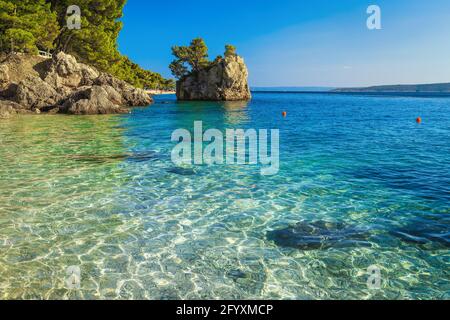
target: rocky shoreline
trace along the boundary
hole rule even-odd
[[[90,66],[78,62],[73,56],[60,52],[50,60],[38,59],[34,56],[10,55],[3,59],[0,64],[0,119],[8,118],[15,114],[44,113],[60,113],[78,115],[111,114],[129,113],[131,107],[146,106],[150,105],[153,101],[152,97],[142,89],[138,89],[123,81],[116,78],[109,74],[101,72]]]

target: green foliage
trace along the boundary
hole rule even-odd
[[[181,79],[191,74],[196,73],[215,64],[222,62],[224,58],[222,56],[218,55],[212,63],[208,59],[208,49],[203,39],[197,38],[191,41],[190,46],[176,46],[172,47],[172,53],[176,58],[169,66],[173,74],[177,79]],[[231,45],[225,45],[225,58],[237,55],[235,46]]]
[[[10,41],[12,50],[24,52],[29,53],[36,53],[37,50],[36,45],[36,40],[32,33],[28,31],[22,29],[14,28],[8,28],[4,34],[5,42]]]
[[[59,32],[59,26],[58,26],[55,13],[51,12],[49,3],[48,5],[45,0],[0,0],[0,42],[2,51],[14,51],[31,53],[37,51],[38,49],[48,51],[54,48],[53,44]]]
[[[138,87],[148,89],[154,89],[173,90],[174,86],[170,84],[174,81],[172,80],[167,80],[163,78],[160,74],[149,71],[143,69],[138,65],[134,63],[127,57],[122,57],[122,60],[112,68],[112,72],[118,77]]]
[[[85,63],[95,66],[103,71],[110,71],[113,65],[121,62],[122,58],[118,50],[116,41],[123,24],[119,21],[117,21],[122,17],[122,13],[126,0],[54,0],[49,1],[53,9],[57,14],[62,30],[56,41],[58,50],[61,50],[73,55]],[[67,26],[67,8],[72,5],[77,5],[81,10],[81,30],[74,29],[70,30]]]
[[[164,86],[166,80],[159,74],[143,69],[138,65],[134,63],[127,57],[121,55],[118,50],[117,43],[117,39],[123,23],[118,20],[122,17],[123,10],[126,0],[50,0],[52,9],[56,11],[58,20],[62,27],[62,31],[56,42],[59,50],[62,50],[75,56],[81,61],[94,66],[103,71],[108,72],[121,79],[137,87],[146,88],[156,88]],[[76,5],[80,7],[81,11],[81,30],[70,30],[66,27],[67,21],[67,8],[71,5]]]
[[[118,50],[117,39],[122,26],[120,20],[126,0],[0,0],[0,51],[5,52],[15,51],[30,53],[34,53],[38,50],[49,51],[63,51],[73,55],[80,61],[94,66],[101,70],[109,73],[138,87],[158,88],[167,86],[169,82],[160,75],[143,69],[138,65],[131,62],[128,58],[121,55]],[[67,26],[67,8],[72,5],[78,5],[81,10],[81,30],[70,30]]]
[[[197,72],[206,67],[210,65],[210,61],[208,59],[208,49],[203,39],[197,38],[192,40],[189,46],[176,46],[172,47],[172,53],[176,59],[169,65],[173,75],[177,78],[180,79],[192,72]]]
[[[225,57],[229,57],[238,55],[236,53],[236,47],[232,45],[226,45],[225,48]]]
[[[178,79],[180,79],[189,74],[189,70],[185,63],[180,60],[174,60],[169,66],[170,69],[173,75]]]

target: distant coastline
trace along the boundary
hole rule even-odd
[[[450,95],[450,83],[437,83],[433,84],[398,85],[386,85],[366,87],[332,88],[334,87],[258,87],[254,87],[250,90],[255,93],[321,93],[344,94],[390,94],[394,95],[399,94],[426,95],[432,94],[433,95],[443,95],[445,96]]]
[[[333,90],[333,92],[350,93],[390,93],[388,92],[397,93],[450,93],[450,83],[435,83],[433,84],[425,84],[403,85],[388,85],[376,86],[357,88],[340,88]]]

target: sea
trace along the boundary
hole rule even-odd
[[[130,114],[98,116],[28,115],[0,121],[0,299],[388,299],[450,299],[450,96],[427,94],[342,94],[322,92],[253,92],[253,99],[248,102],[177,102],[173,95],[156,96],[154,105],[132,110]],[[279,130],[279,171],[272,175],[261,175],[261,164],[173,164],[172,153],[177,143],[171,140],[175,130],[184,129],[191,132],[199,120],[206,129]]]

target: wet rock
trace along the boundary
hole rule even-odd
[[[46,110],[45,112],[47,112],[49,114],[56,114],[60,112],[60,108],[58,107],[54,107],[56,108],[51,108]]]
[[[6,105],[3,105],[0,101],[0,119],[7,119],[11,117],[11,116],[16,114],[17,113],[15,109],[10,106]]]
[[[370,235],[367,230],[360,228],[340,223],[321,221],[315,222],[300,222],[295,225],[279,230],[270,231],[267,235],[268,240],[275,242],[275,244],[281,247],[286,247],[304,250],[317,250],[335,247],[371,246],[367,241]]]
[[[7,119],[14,115],[19,113],[19,114],[24,112],[22,112],[25,108],[23,106],[11,101],[4,100],[0,100],[0,119]]]

